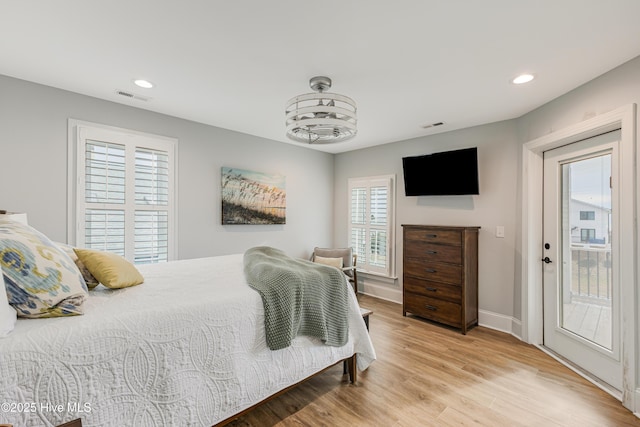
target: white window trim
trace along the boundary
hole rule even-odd
[[[368,275],[375,276],[379,278],[388,278],[394,280],[396,279],[395,260],[395,251],[396,247],[395,242],[396,193],[396,177],[393,173],[389,175],[383,175],[363,177],[348,178],[347,195],[348,198],[347,203],[348,209],[347,216],[348,220],[347,227],[347,246],[351,246],[351,232],[352,228],[350,216],[351,216],[351,190],[359,183],[377,181],[387,181],[389,190],[389,194],[388,198],[389,202],[388,211],[387,236],[387,252],[388,268],[385,272],[378,270],[369,270],[358,263],[357,271]]]
[[[161,145],[173,158],[173,165],[169,178],[172,191],[170,195],[169,214],[169,231],[168,260],[178,259],[177,230],[178,219],[177,215],[178,197],[177,177],[178,173],[178,160],[177,139],[164,136],[140,132],[122,128],[73,119],[68,119],[68,148],[67,199],[67,243],[71,245],[78,245],[78,194],[79,180],[85,175],[78,173],[79,140],[80,130],[83,128],[95,133],[117,133],[120,137],[130,140],[135,140],[138,145],[145,146],[144,141],[151,141],[154,147]]]

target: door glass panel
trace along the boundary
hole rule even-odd
[[[562,168],[562,264],[560,302],[559,306],[561,327],[609,350],[612,346],[612,258],[611,245],[612,227],[611,188],[610,184],[611,168],[611,155],[607,154],[564,164]]]

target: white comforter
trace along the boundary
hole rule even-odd
[[[146,283],[136,287],[114,291],[99,287],[91,292],[83,316],[51,319],[20,319],[10,336],[0,340],[0,422],[29,426],[55,425],[81,417],[85,426],[210,426],[356,352],[360,369],[366,369],[376,356],[360,313],[355,295],[351,292],[348,344],[340,348],[326,346],[310,338],[298,337],[290,348],[271,352],[265,342],[263,310],[260,296],[246,284],[242,270],[242,255],[231,255],[139,267]]]

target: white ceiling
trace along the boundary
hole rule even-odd
[[[358,136],[352,141],[312,148],[335,153],[518,117],[633,58],[640,55],[640,0],[463,0],[269,0],[118,0],[98,1],[76,0],[2,0],[0,7],[0,74],[262,137],[285,142],[284,105],[293,96],[311,91],[307,80],[317,74],[333,78],[333,92],[351,96],[358,104]],[[537,74],[536,81],[524,86],[511,85],[509,80],[523,71]],[[137,77],[155,82],[154,89],[140,89],[132,83]],[[150,99],[144,102],[114,94],[118,88]],[[441,121],[446,125],[427,130],[422,126]]]

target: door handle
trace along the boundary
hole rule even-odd
[[[542,261],[543,261],[548,264],[548,263],[552,263],[552,262],[548,256],[542,259]]]

